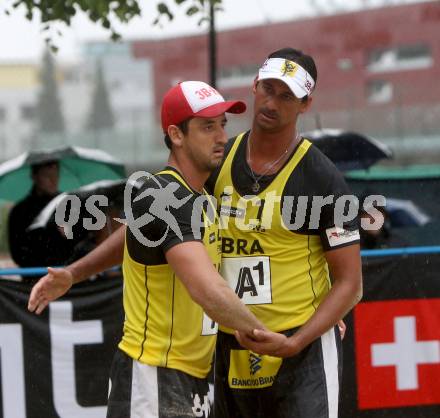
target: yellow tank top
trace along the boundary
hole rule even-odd
[[[281,215],[281,201],[286,182],[311,145],[306,139],[301,142],[288,162],[280,171],[268,187],[252,198],[242,196],[234,189],[231,174],[231,164],[244,135],[239,135],[235,141],[223,165],[215,184],[214,195],[220,208],[220,220],[222,239],[222,259],[221,274],[253,313],[270,329],[277,332],[300,326],[310,318],[330,288],[328,269],[319,235],[298,234],[287,229]],[[222,331],[231,332],[229,329],[221,327]]]
[[[123,264],[124,287],[123,298],[125,317],[123,335],[119,348],[135,360],[151,365],[177,369],[200,378],[206,377],[210,369],[216,340],[217,326],[191,298],[185,287],[168,264],[156,265],[147,265],[139,263],[132,259],[125,244]],[[220,263],[220,238],[217,217],[212,223],[203,211],[204,234],[203,242],[214,265],[218,268]],[[181,176],[173,171],[163,171],[158,174],[169,174],[175,177],[177,182],[191,191]]]

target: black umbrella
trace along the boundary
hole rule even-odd
[[[102,180],[88,184],[72,191],[62,193],[52,199],[37,216],[27,230],[31,230],[48,227],[46,226],[57,223],[56,217],[61,215],[62,224],[63,232],[67,238],[75,240],[74,245],[66,264],[70,263],[80,258],[88,253],[113,232],[120,225],[117,223],[124,223],[124,194],[127,183],[130,191],[136,193],[142,183],[123,179],[119,180]],[[97,205],[101,213],[99,222],[96,210],[92,213],[86,203],[89,198],[94,196],[105,196],[107,201]],[[93,228],[85,223],[85,218],[96,217],[96,222]],[[70,199],[74,196],[79,204],[75,203],[68,204],[65,200]],[[60,214],[56,214],[60,204]],[[104,215],[104,223],[102,223],[102,215]]]
[[[332,129],[321,129],[308,132],[302,134],[303,137],[308,139],[318,148],[342,171],[346,171],[358,169],[366,169],[373,165],[379,160],[392,158],[392,152],[389,147],[377,140],[355,132]]]

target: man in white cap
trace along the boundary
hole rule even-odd
[[[232,139],[227,145],[223,164],[207,182],[219,203],[222,229],[222,275],[243,301],[271,332],[255,330],[254,341],[236,331],[237,342],[233,330],[221,326],[218,334],[215,370],[215,417],[253,417],[338,418],[339,381],[341,376],[340,335],[336,324],[361,298],[361,269],[357,220],[346,221],[336,201],[350,193],[341,174],[325,156],[297,131],[297,118],[310,109],[317,73],[314,59],[293,48],[284,48],[269,55],[254,82],[254,116],[251,130]]]
[[[123,261],[125,322],[122,339],[115,354],[110,374],[111,388],[109,397],[107,418],[155,417],[165,418],[189,416],[208,417],[211,407],[212,397],[206,377],[211,367],[217,330],[216,321],[250,336],[255,328],[264,328],[247,309],[218,273],[221,256],[218,223],[215,206],[202,188],[210,173],[221,162],[226,141],[226,113],[243,113],[246,105],[239,101],[226,102],[216,90],[205,83],[197,81],[186,81],[174,87],[165,95],[162,106],[162,124],[166,142],[171,150],[167,167],[147,180],[131,204],[132,223],[128,218],[128,228],[122,228],[92,253],[64,269],[53,269],[34,286],[30,296],[29,309],[40,313],[48,303],[66,293],[72,285],[112,265]],[[200,208],[197,223],[193,219],[194,208]],[[99,255],[104,253],[111,254],[104,262]]]

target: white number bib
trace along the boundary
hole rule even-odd
[[[227,281],[229,285],[246,305],[259,304],[268,304],[272,303],[271,275],[270,264],[270,258],[267,256],[256,256],[254,257],[236,257],[230,258],[226,257],[222,259],[221,268],[221,274]]]
[[[202,330],[201,334],[202,336],[215,335],[217,334],[218,330],[218,324],[210,318],[209,317],[204,311],[203,314]]]

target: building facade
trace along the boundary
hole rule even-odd
[[[217,32],[217,86],[225,97],[241,98],[249,104],[246,116],[230,117],[229,133],[236,133],[249,127],[252,116],[252,84],[259,67],[270,52],[286,46],[300,49],[314,56],[318,69],[318,80],[311,112],[301,118],[300,130],[305,131],[320,127],[350,129],[380,138],[387,138],[400,149],[404,138],[419,138],[416,149],[432,150],[432,143],[440,143],[440,5],[438,0],[281,22]],[[140,40],[120,43],[104,42],[88,42],[83,47],[80,60],[76,63],[57,65],[58,89],[67,132],[54,138],[39,134],[36,125],[36,108],[39,89],[40,63],[0,63],[0,145],[3,151],[0,160],[6,160],[28,149],[65,144],[73,144],[102,148],[130,163],[141,165],[162,150],[161,159],[166,155],[160,127],[160,108],[162,95],[179,80],[208,80],[208,34],[156,40]],[[101,63],[116,123],[110,132],[91,132],[84,129],[92,100],[96,64]]]
[[[303,129],[308,130],[321,125],[325,127],[352,129],[382,137],[399,137],[413,135],[431,135],[440,133],[440,24],[440,3],[435,1],[373,9],[328,16],[324,16],[218,32],[217,37],[218,87],[225,96],[240,97],[251,103],[251,85],[259,67],[269,52],[287,46],[298,48],[310,54],[315,58],[318,69],[318,80],[312,112],[303,122]],[[156,108],[160,105],[159,99],[167,89],[177,81],[188,79],[209,80],[208,69],[208,35],[200,35],[155,41],[140,40],[132,44],[134,57],[152,59]]]

